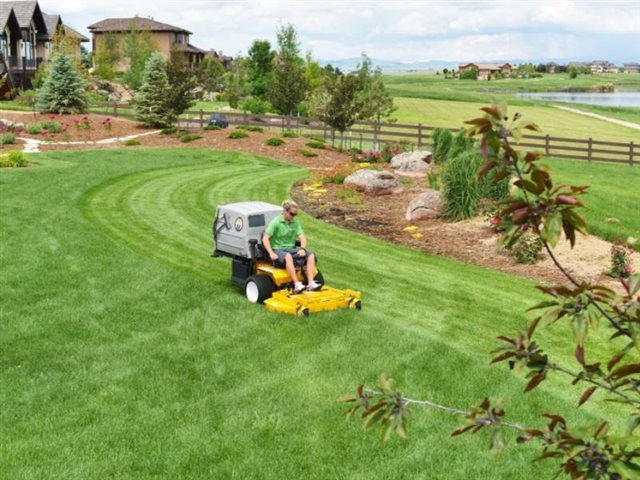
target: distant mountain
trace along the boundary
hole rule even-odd
[[[400,61],[375,59],[371,59],[373,66],[378,67],[385,72],[396,72],[419,71],[431,70],[436,71],[445,69],[456,69],[459,63],[438,60],[422,61]],[[325,64],[330,64],[345,72],[354,71],[361,62],[361,57],[336,60],[322,60],[321,63]]]

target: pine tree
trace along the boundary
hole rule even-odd
[[[136,109],[136,118],[146,126],[155,127],[166,127],[171,126],[176,119],[175,114],[169,102],[170,94],[170,87],[167,76],[165,62],[161,54],[156,52],[152,54],[146,63],[141,86],[136,96],[135,111]]]
[[[199,95],[195,91],[197,80],[195,74],[189,67],[183,53],[172,47],[169,61],[166,65],[167,78],[170,86],[169,103],[176,116],[178,116],[193,106]]]
[[[64,53],[59,53],[54,56],[49,71],[42,87],[38,93],[36,99],[36,106],[39,111],[50,113],[68,113],[85,112],[88,100],[87,95],[87,84],[85,80],[75,67],[74,60]]]

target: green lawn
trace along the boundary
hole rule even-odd
[[[363,290],[363,311],[328,312],[305,319],[268,313],[260,306],[249,304],[229,282],[230,261],[211,258],[211,219],[217,204],[240,200],[280,201],[305,170],[250,155],[191,149],[115,151],[43,153],[34,158],[38,167],[0,171],[0,258],[4,280],[0,284],[0,404],[0,471],[10,479],[168,478],[172,479],[257,478],[266,479],[549,478],[553,470],[547,462],[530,463],[537,449],[511,444],[499,459],[489,456],[486,437],[447,438],[458,421],[438,412],[416,411],[410,426],[411,439],[382,445],[375,432],[364,433],[359,423],[347,423],[335,398],[363,382],[373,384],[381,371],[397,377],[403,393],[463,407],[479,402],[485,394],[506,397],[509,420],[539,425],[542,412],[559,411],[581,426],[612,407],[596,400],[576,411],[578,390],[554,378],[519,403],[523,382],[503,367],[487,365],[498,333],[511,333],[525,324],[523,310],[535,300],[531,282],[395,246],[333,227],[302,214],[302,220],[329,284]],[[570,355],[567,327],[558,325],[541,336],[544,344],[567,360]],[[607,345],[595,339],[587,348],[602,351]]]
[[[510,105],[509,110],[510,114],[520,112],[527,118],[537,123],[542,129],[541,134],[547,134],[558,137],[579,138],[586,139],[591,138],[603,141],[611,141],[628,142],[632,140],[636,143],[640,143],[640,131],[617,125],[601,120],[562,110],[551,106],[543,105],[538,106]],[[398,109],[393,115],[401,123],[421,124],[432,126],[455,128],[463,127],[464,121],[484,115],[479,109],[487,104],[462,101],[455,101],[397,97],[393,100]]]
[[[576,161],[561,159],[552,159],[544,161],[550,166],[557,182],[579,185],[590,185],[589,193],[582,197],[586,207],[582,212],[591,233],[610,241],[618,237],[623,240],[632,237],[640,241],[640,169],[636,166],[606,164],[594,162]]]

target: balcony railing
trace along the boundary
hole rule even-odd
[[[42,62],[44,60],[40,57],[33,59],[23,59],[22,57],[10,56],[7,63],[11,69],[17,73],[22,70],[36,70]]]

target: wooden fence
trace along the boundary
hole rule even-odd
[[[248,113],[210,112],[200,111],[188,111],[177,121],[180,128],[201,128],[207,124],[210,116],[215,113],[224,115],[231,125],[250,125],[279,130],[291,130],[307,135],[315,136],[331,142],[341,141],[346,148],[356,147],[365,148],[386,143],[402,143],[417,149],[432,146],[432,133],[436,127],[417,124],[362,122],[356,123],[342,135],[319,120],[315,119],[274,115],[255,115]],[[640,164],[640,145],[631,141],[627,143],[602,141],[593,139],[581,139],[558,137],[547,135],[524,135],[518,146],[541,151],[545,156],[568,159],[615,163]]]
[[[224,112],[207,112],[200,110],[185,112],[178,121],[178,126],[182,128],[201,128],[207,124],[210,116],[215,113],[224,115],[231,125],[251,125],[280,130],[293,130],[302,134],[316,136],[333,143],[340,140],[345,147],[369,148],[386,143],[401,143],[416,149],[432,146],[432,133],[435,127],[418,124],[363,122],[356,123],[342,135],[338,132],[317,119],[275,115],[256,115],[248,113]],[[581,139],[558,137],[547,135],[524,135],[518,147],[532,148],[543,152],[545,156],[568,159],[614,163],[640,164],[640,145],[631,141],[627,143],[596,140],[591,138]],[[109,102],[89,105],[90,111],[118,117],[133,118],[135,114],[130,104]]]

